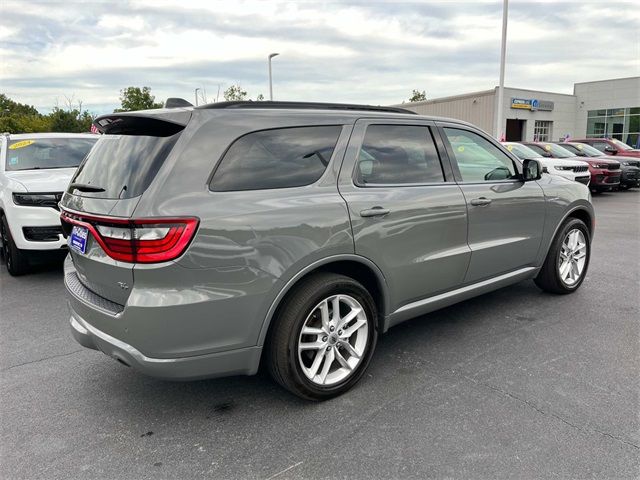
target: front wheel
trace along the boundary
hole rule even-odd
[[[377,309],[369,292],[358,282],[346,276],[329,273],[321,273],[312,276],[296,287],[288,297],[277,319],[267,345],[269,369],[275,380],[293,393],[303,398],[313,400],[323,400],[337,396],[347,391],[361,378],[369,363],[377,342]]]
[[[2,240],[2,252],[7,269],[10,275],[15,276],[22,275],[28,271],[29,264],[28,263],[27,254],[23,251],[17,248],[13,239],[5,216],[3,215],[0,220],[0,233]]]
[[[553,241],[542,268],[534,281],[543,290],[554,293],[561,294],[571,293],[578,289],[584,280],[588,268],[590,257],[590,236],[588,228],[582,220],[575,218],[570,218],[561,227]]]

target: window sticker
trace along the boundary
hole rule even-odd
[[[551,149],[551,145],[546,145],[544,146],[545,150],[550,151]]]
[[[465,148],[464,146],[460,146],[457,148],[458,152],[464,152]]]
[[[576,147],[578,150],[582,150],[583,148],[583,146],[579,144],[580,145],[576,145]]]
[[[17,142],[7,147],[11,150],[13,150],[25,147],[35,143],[35,140],[22,140],[24,141]]]
[[[9,160],[9,165],[14,166],[18,164],[18,157],[11,157]]]
[[[510,151],[514,150],[513,149],[513,145],[507,145],[506,148]]]

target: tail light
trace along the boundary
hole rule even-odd
[[[78,214],[62,209],[61,216],[63,229],[67,235],[73,224],[87,228],[108,256],[119,261],[133,263],[159,263],[176,259],[183,253],[193,238],[199,222],[196,217],[164,218],[151,218],[129,219]]]

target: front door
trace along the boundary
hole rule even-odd
[[[339,189],[348,204],[355,242],[355,252],[373,261],[384,273],[390,291],[391,311],[438,292],[454,288],[462,283],[470,258],[470,250],[467,244],[467,217],[465,200],[460,187],[455,183],[448,160],[441,162],[432,131],[433,125],[424,121],[374,120],[360,120],[356,123],[339,177]]]
[[[468,243],[472,253],[465,283],[471,283],[534,264],[541,242],[545,213],[545,201],[542,189],[535,181],[524,182],[520,179],[518,162],[489,137],[469,128],[453,124],[441,124],[441,131],[457,179],[467,201],[469,225]]]

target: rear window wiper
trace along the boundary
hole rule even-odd
[[[71,183],[70,186],[71,189],[76,189],[83,192],[104,192],[105,190],[104,188],[91,185],[87,184],[77,183]]]

